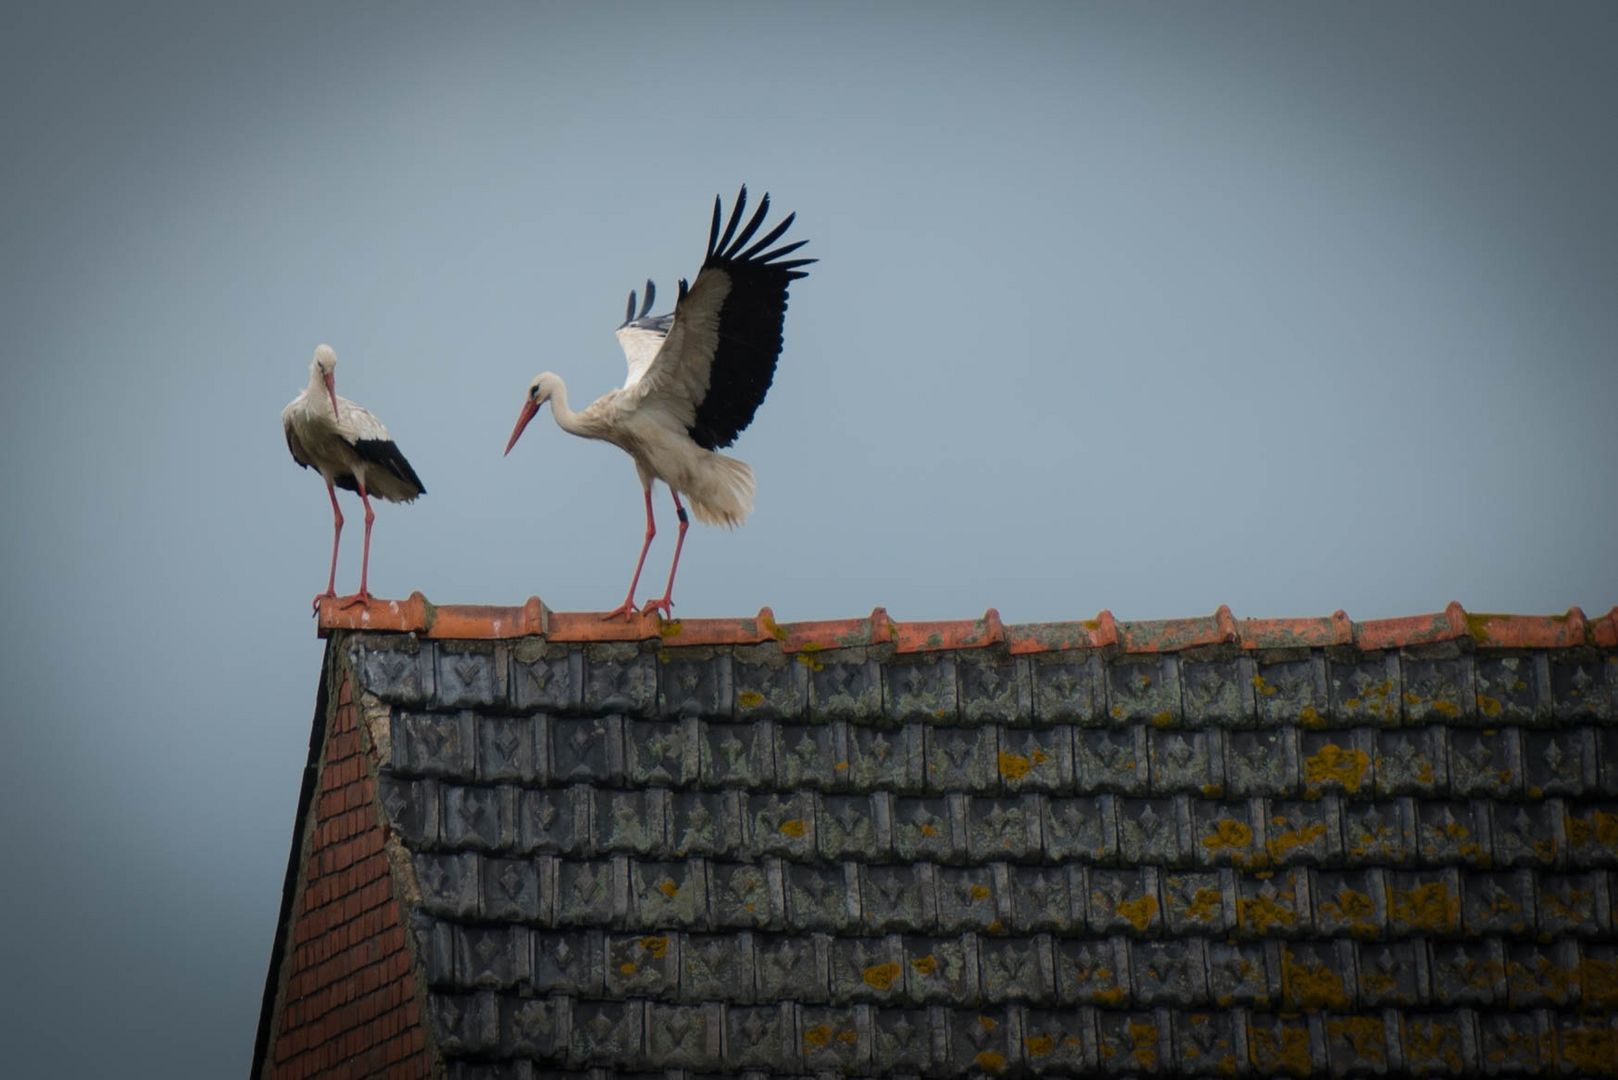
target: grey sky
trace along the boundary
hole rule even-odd
[[[621,599],[641,533],[634,469],[616,449],[567,437],[541,416],[508,460],[499,454],[532,374],[557,370],[579,403],[617,384],[624,370],[612,335],[629,288],[696,272],[713,194],[769,190],[823,263],[793,289],[783,357],[772,394],[735,450],[759,475],[756,516],[742,531],[692,530],[675,599],[680,615],[860,616],[883,604],[896,619],[974,617],[992,604],[1007,621],[1195,615],[1410,614],[1457,599],[1474,610],[1601,612],[1614,603],[1618,441],[1618,127],[1618,8],[1605,4],[785,5],[13,5],[0,19],[0,336],[3,343],[4,745],[0,761],[0,1030],[15,1076],[239,1076],[249,1062],[321,655],[306,611],[325,578],[331,518],[318,478],[293,466],[276,424],[321,340],[339,352],[338,389],[384,418],[431,492],[415,506],[379,508],[370,580],[377,594],[599,610]],[[359,513],[352,513],[338,587],[358,582]],[[666,572],[672,528],[648,558],[648,582]]]

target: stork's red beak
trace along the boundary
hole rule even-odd
[[[524,405],[503,454],[508,455],[528,424],[538,412],[539,405],[530,398]]]
[[[337,397],[335,393],[334,382],[334,374],[331,372],[326,372],[324,376],[324,382],[330,398],[332,406],[334,420],[340,420],[340,412],[337,405]]]

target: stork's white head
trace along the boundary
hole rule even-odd
[[[311,367],[311,382],[319,381],[325,388],[331,404],[334,419],[339,415],[334,384],[334,374],[337,361],[335,351],[328,345],[322,344],[316,347]]]
[[[505,454],[509,454],[525,428],[537,413],[540,407],[553,396],[560,381],[558,376],[548,371],[536,376],[530,384],[516,424],[505,449]]]

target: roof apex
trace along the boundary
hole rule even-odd
[[[624,642],[661,639],[668,646],[760,645],[774,641],[788,654],[866,645],[892,645],[899,654],[1003,645],[1016,654],[1117,647],[1128,653],[1166,653],[1217,644],[1234,644],[1246,650],[1297,647],[1353,646],[1365,650],[1406,647],[1468,638],[1479,648],[1505,649],[1618,646],[1618,606],[1591,620],[1577,606],[1560,615],[1469,613],[1456,601],[1436,613],[1355,622],[1340,610],[1326,617],[1236,619],[1225,604],[1211,615],[1172,619],[1121,621],[1105,608],[1092,619],[1007,625],[993,607],[977,619],[899,622],[878,606],[865,618],[781,623],[767,606],[752,617],[665,620],[645,613],[609,619],[603,612],[555,612],[534,596],[519,606],[434,605],[419,591],[404,600],[347,601],[322,597],[318,609],[318,633],[322,638],[339,631],[409,632],[433,639],[474,640],[540,636],[556,642]]]

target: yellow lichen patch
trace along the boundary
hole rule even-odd
[[[1031,762],[1035,765],[1041,765],[1047,763],[1050,759],[1049,755],[1041,748],[1035,747],[1032,751],[1030,757]]]
[[[1324,965],[1313,965],[1298,963],[1289,949],[1283,952],[1282,974],[1283,994],[1293,1005],[1305,1009],[1328,1008],[1344,1008],[1350,1003],[1341,976]]]
[[[1324,898],[1320,901],[1321,913],[1332,921],[1350,928],[1351,932],[1357,934],[1374,934],[1378,929],[1375,923],[1375,903],[1369,895],[1352,889],[1344,888],[1337,892],[1335,896]]]
[[[1458,716],[1461,711],[1458,705],[1453,702],[1446,700],[1435,700],[1432,704],[1433,710],[1448,718],[1454,718]]]
[[[803,1031],[803,1042],[807,1045],[814,1048],[822,1048],[829,1044],[833,1035],[833,1028],[828,1024],[820,1024]]]
[[[863,971],[862,976],[865,983],[880,991],[886,991],[890,989],[894,982],[900,975],[902,970],[899,964],[891,962],[866,967]]]
[[[1312,785],[1336,783],[1349,793],[1358,792],[1370,763],[1369,755],[1360,749],[1328,743],[1305,760],[1305,780]]]
[[[658,630],[659,635],[665,639],[673,638],[679,634],[682,628],[679,620],[676,619],[660,623]]]
[[[997,935],[1004,933],[1005,929],[1003,923],[998,918],[988,923],[985,929],[988,933]]]
[[[1295,925],[1298,917],[1296,911],[1262,895],[1241,899],[1238,903],[1238,921],[1243,927],[1254,931],[1261,932],[1280,927],[1289,928]]]
[[[1143,895],[1137,898],[1119,902],[1115,910],[1138,930],[1146,929],[1156,915],[1159,908],[1157,899],[1150,895]]]
[[[1560,1034],[1560,1056],[1564,1064],[1591,1075],[1612,1075],[1615,1071],[1614,1060],[1618,1055],[1618,1036],[1609,1026],[1592,1024],[1563,1030]]]
[[[932,838],[939,835],[939,831],[936,825],[929,823],[924,823],[919,826],[919,831],[924,837]]]
[[[1269,697],[1276,695],[1279,691],[1278,688],[1269,683],[1262,675],[1255,674],[1251,680],[1252,684],[1257,692],[1262,696]]]
[[[992,1032],[998,1027],[997,1022],[994,1018],[987,1016],[981,1015],[977,1017],[978,1024],[986,1031]]]
[[[1618,961],[1605,961],[1586,955],[1581,959],[1581,978],[1583,989],[1583,1004],[1586,1008],[1595,1007],[1610,1009],[1618,1006]]]
[[[1005,1058],[999,1053],[992,1051],[982,1051],[975,1056],[974,1061],[979,1067],[988,1072],[996,1073],[1002,1071],[1005,1066]]]
[[[1020,780],[1027,775],[1031,768],[1029,759],[1024,756],[1003,751],[998,754],[998,765],[1001,776],[1012,781]]]
[[[911,960],[911,967],[924,977],[933,975],[938,968],[938,961],[933,955],[929,954]]]
[[[631,976],[637,971],[637,966],[632,962],[625,962],[620,964],[618,969],[623,976]]]
[[[1127,1028],[1132,1047],[1131,1056],[1141,1068],[1149,1071],[1156,1068],[1158,1048],[1158,1029],[1154,1024],[1130,1023]]]
[[[1154,725],[1160,727],[1166,727],[1173,723],[1173,717],[1171,711],[1167,710],[1162,710],[1152,715],[1151,720]]]
[[[1458,1047],[1458,1029],[1437,1022],[1412,1019],[1407,1025],[1405,1032],[1407,1059],[1418,1065],[1424,1065],[1428,1062],[1439,1061],[1449,1070],[1459,1072],[1463,1064]]]
[[[662,959],[666,956],[669,940],[666,936],[646,936],[639,939],[639,944],[653,959]]]
[[[1266,840],[1266,849],[1271,857],[1279,861],[1284,860],[1287,854],[1296,848],[1308,845],[1325,835],[1326,827],[1324,823],[1316,822],[1298,829],[1279,832]],[[1285,825],[1285,818],[1278,818],[1273,821],[1278,825]]]
[[[1237,851],[1249,848],[1253,839],[1253,833],[1251,827],[1244,823],[1230,818],[1220,818],[1214,822],[1214,831],[1201,839],[1201,843],[1211,851]]]
[[[1496,717],[1503,711],[1503,703],[1497,698],[1479,693],[1477,698],[1480,711],[1486,717]]]
[[[802,819],[789,819],[780,823],[777,830],[782,834],[792,838],[802,838],[807,832],[806,822]]]
[[[852,1029],[844,1029],[836,1033],[836,1040],[847,1045],[852,1045],[858,1042],[858,1033]]]
[[[1185,910],[1187,920],[1195,922],[1211,922],[1218,917],[1222,909],[1222,896],[1219,890],[1211,888],[1202,888],[1195,892]]]
[[[806,667],[813,672],[818,672],[824,670],[824,663],[814,656],[813,651],[819,647],[810,644],[804,646],[804,651],[800,652],[796,658],[798,663]]]
[[[1055,1047],[1055,1041],[1053,1037],[1048,1035],[1038,1035],[1028,1037],[1023,1041],[1029,1057],[1042,1057],[1051,1054]]]
[[[1299,721],[1304,727],[1317,728],[1323,725],[1323,721],[1318,711],[1313,705],[1304,705],[1299,712]]]
[[[1348,1016],[1329,1018],[1326,1024],[1328,1037],[1346,1042],[1359,1062],[1369,1065],[1380,1065],[1385,1061],[1387,1045],[1385,1028],[1382,1019],[1368,1016]]]
[[[1307,1029],[1302,1027],[1283,1027],[1279,1033],[1265,1026],[1253,1026],[1249,1032],[1252,1062],[1262,1072],[1282,1071],[1296,1075],[1308,1075],[1313,1069]]]
[[[1582,818],[1568,814],[1566,818],[1567,835],[1571,844],[1578,846],[1592,843],[1606,850],[1618,849],[1618,815],[1592,809]]]
[[[670,899],[674,898],[679,892],[679,885],[671,879],[664,879],[657,887],[660,892]]]
[[[970,897],[975,901],[981,901],[989,898],[991,894],[991,890],[987,886],[980,884],[974,884],[970,886],[969,893]]]
[[[1439,932],[1450,930],[1458,925],[1460,908],[1459,899],[1447,889],[1442,882],[1432,882],[1404,891],[1390,890],[1390,915],[1394,921],[1418,929]]]
[[[744,708],[755,708],[764,703],[765,697],[761,692],[754,690],[744,690],[737,695],[737,701]]]

